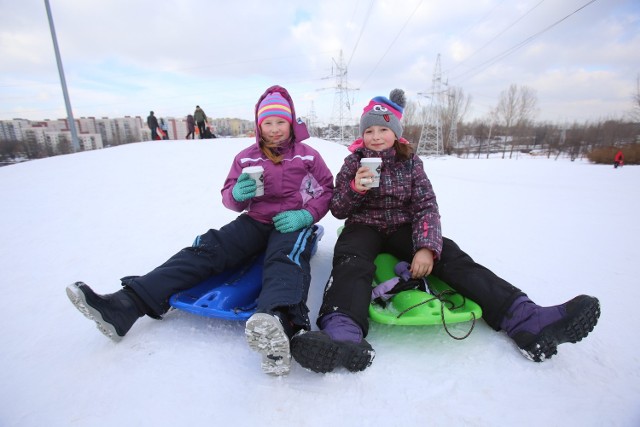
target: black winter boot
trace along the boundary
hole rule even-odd
[[[352,372],[358,372],[363,370],[370,366],[375,356],[375,352],[369,343],[364,338],[358,343],[347,341],[339,341],[333,340],[325,331],[315,331],[309,332],[301,331],[293,337],[291,343],[291,353],[295,360],[302,366],[315,372],[322,373],[330,372],[340,365]]]
[[[77,282],[66,287],[67,295],[76,308],[89,319],[95,321],[98,329],[109,338],[117,342],[127,333],[138,318],[142,317],[145,313],[141,305],[142,301],[136,301],[137,297],[132,290],[126,288],[111,294],[103,295],[96,294],[89,286],[82,282]]]

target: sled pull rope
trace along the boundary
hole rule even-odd
[[[411,310],[415,308],[435,300],[441,301],[441,318],[444,329],[451,338],[458,340],[466,339],[472,332],[475,326],[476,319],[475,313],[471,312],[472,322],[470,329],[464,336],[458,337],[452,334],[449,330],[446,323],[444,313],[445,303],[452,305],[448,308],[451,310],[464,306],[466,298],[462,295],[463,300],[462,304],[456,307],[452,301],[442,298],[446,295],[453,295],[458,293],[450,290],[445,290],[439,293],[432,293],[434,297],[416,304],[404,310],[397,315],[398,319]]]

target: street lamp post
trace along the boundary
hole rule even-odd
[[[50,6],[48,0],[44,0],[47,12],[50,29],[52,37],[61,84],[66,108],[68,123],[72,139],[72,144],[74,151],[80,151],[80,146],[72,111],[71,105],[67,89],[65,77],[58,45]]]

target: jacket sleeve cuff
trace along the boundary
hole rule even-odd
[[[360,191],[356,189],[355,184],[355,179],[352,179],[350,183],[350,186],[352,190],[359,194],[363,194],[362,195],[366,194],[366,191]]]

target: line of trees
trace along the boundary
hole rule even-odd
[[[460,88],[450,87],[443,96],[439,111],[435,112],[439,121],[443,153],[463,156],[488,157],[490,153],[502,152],[502,156],[511,158],[515,152],[532,152],[554,156],[567,155],[574,159],[586,156],[595,150],[624,148],[626,164],[640,163],[632,153],[640,150],[631,146],[640,144],[640,74],[638,74],[635,91],[632,95],[631,109],[626,118],[601,120],[597,122],[576,123],[563,125],[534,121],[537,111],[537,94],[530,88],[513,84],[501,93],[497,104],[488,117],[468,122],[463,121],[471,103],[471,97]],[[36,158],[71,152],[63,143],[57,153],[51,152],[51,147],[43,147],[34,142],[0,140],[0,162],[10,163],[19,157]],[[409,101],[403,116],[405,138],[414,143],[421,155],[420,139],[424,128],[423,118],[429,114],[414,101]],[[343,132],[347,135],[358,135],[357,126],[341,130],[331,125],[323,129],[312,129],[312,134],[329,139],[334,139]],[[591,161],[598,158],[602,156],[590,156]]]
[[[640,143],[640,73],[632,99],[632,108],[626,118],[601,120],[597,122],[575,123],[563,125],[534,121],[537,111],[537,95],[533,90],[525,86],[512,85],[507,89],[501,92],[498,103],[488,117],[468,122],[463,121],[472,99],[459,88],[450,88],[442,99],[439,115],[443,153],[472,157],[487,156],[492,153],[502,152],[502,156],[511,158],[515,152],[520,152],[544,154],[548,157],[566,155],[573,159],[587,156],[591,152],[597,149],[607,148],[611,150],[615,147],[622,148],[631,154],[635,150],[632,145]],[[417,145],[423,132],[423,117],[429,116],[425,110],[421,110],[415,102],[410,101],[405,109],[404,119],[405,125],[405,137]],[[634,161],[635,155],[627,156],[625,152],[625,163],[639,163]],[[423,147],[417,146],[419,153]]]
[[[16,161],[29,160],[43,158],[65,154],[69,154],[73,152],[73,148],[70,140],[63,135],[61,135],[56,147],[49,144],[40,144],[33,139],[21,140],[10,139],[6,140],[0,139],[0,165],[16,163]]]

